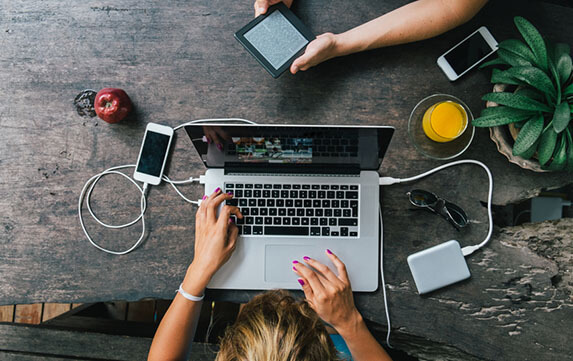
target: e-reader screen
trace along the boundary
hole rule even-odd
[[[280,11],[275,11],[243,35],[252,45],[275,69],[279,69],[283,65],[309,42],[288,20]]]

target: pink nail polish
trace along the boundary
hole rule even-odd
[[[229,218],[229,223],[234,223],[234,219],[233,218]]]
[[[221,151],[223,151],[223,146],[221,144],[217,144],[216,146],[218,150],[219,149]]]
[[[305,284],[303,280],[302,279],[298,279],[299,284],[302,286],[306,285]]]
[[[205,194],[202,199],[203,200],[207,199],[207,197]]]
[[[222,189],[219,187],[217,187],[214,192],[217,193]]]
[[[296,260],[292,261],[293,264],[297,264],[300,263]]]
[[[326,249],[326,251],[327,253],[332,255],[332,252],[328,249]]]
[[[302,258],[306,261],[310,260],[311,258],[307,256],[305,256]]]
[[[233,196],[233,193],[232,192],[228,192],[227,195],[232,196]]]
[[[295,272],[297,271],[296,267],[292,266],[294,267],[292,267]]]

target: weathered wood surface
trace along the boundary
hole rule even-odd
[[[433,93],[450,93],[464,100],[477,116],[484,105],[479,97],[490,89],[489,72],[475,70],[456,83],[449,83],[434,63],[438,56],[480,25],[487,25],[499,41],[516,35],[511,19],[518,12],[532,20],[549,38],[573,44],[570,8],[532,2],[492,1],[472,22],[432,40],[334,59],[304,73],[272,79],[231,36],[252,17],[251,1],[129,1],[102,2],[0,0],[0,304],[43,302],[92,302],[106,300],[136,300],[146,297],[171,298],[193,256],[194,208],[185,203],[166,185],[150,189],[146,217],[148,234],[140,249],[126,256],[112,256],[98,251],[86,241],[77,221],[77,198],[86,179],[108,167],[135,162],[146,123],[151,121],[174,125],[197,118],[234,116],[264,123],[379,124],[395,125],[397,131],[380,173],[404,178],[441,164],[417,154],[405,131],[410,111],[419,100]],[[513,229],[496,230],[489,247],[469,258],[471,280],[423,298],[417,295],[406,262],[407,255],[455,237],[465,246],[483,239],[487,231],[487,216],[482,204],[488,188],[485,173],[476,166],[464,166],[444,171],[414,185],[432,191],[460,204],[472,218],[471,226],[458,234],[436,215],[411,211],[405,193],[412,185],[391,186],[383,190],[385,261],[393,326],[398,333],[396,346],[431,359],[426,342],[434,342],[467,358],[516,360],[537,359],[571,359],[572,347],[566,341],[572,319],[570,283],[557,280],[562,264],[534,245],[560,250],[563,260],[571,256],[570,222],[549,223],[524,233]],[[504,204],[535,195],[541,189],[558,187],[572,182],[570,174],[535,174],[508,163],[488,138],[487,130],[478,129],[473,144],[463,157],[481,160],[491,167],[495,181],[494,204]],[[315,1],[295,1],[295,11],[315,33],[343,31],[397,7],[406,1]],[[122,87],[131,97],[137,109],[129,121],[114,125],[78,116],[70,104],[77,93],[87,88],[98,89],[109,86]],[[138,193],[126,182],[110,177],[102,180],[93,197],[94,210],[105,220],[123,224],[138,212]],[[179,134],[167,174],[178,180],[204,172],[185,134]],[[103,231],[88,219],[87,224],[94,237],[107,247],[124,250],[139,234],[139,230]],[[385,325],[381,291],[357,296],[357,304],[367,318]],[[213,297],[246,301],[253,292],[212,292]],[[200,185],[182,187],[191,198],[202,196]]]
[[[49,328],[38,326],[27,326],[11,324],[0,324],[0,360],[67,360],[71,359],[78,360],[115,360],[119,361],[138,360],[145,360],[151,344],[151,338],[111,335],[89,332],[76,332]],[[193,343],[191,359],[196,360],[215,360],[216,350],[212,345],[197,343]]]

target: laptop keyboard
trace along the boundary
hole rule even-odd
[[[253,236],[297,236],[320,237],[358,237],[359,199],[359,185],[313,184],[265,184],[243,183],[225,183],[225,192],[232,192],[235,197],[226,201],[226,204],[239,207],[244,217],[243,219],[232,217],[239,229],[239,234]]]

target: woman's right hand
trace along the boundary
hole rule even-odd
[[[316,271],[305,265],[297,261],[293,261],[293,269],[300,277],[299,282],[311,307],[315,310],[321,319],[334,327],[339,333],[343,330],[355,327],[362,319],[360,314],[354,304],[352,291],[345,265],[338,257],[327,249],[326,253],[336,268],[338,276],[327,266],[314,259],[307,257],[303,257],[304,261]]]

